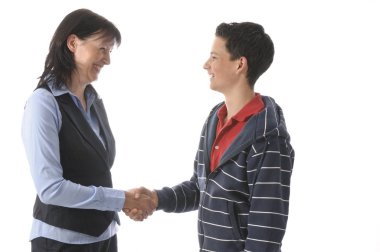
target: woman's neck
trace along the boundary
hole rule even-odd
[[[72,83],[68,85],[68,89],[79,99],[82,106],[85,112],[86,110],[87,112],[87,106],[86,99],[84,94],[86,87],[89,84],[81,84],[77,82],[72,82]]]

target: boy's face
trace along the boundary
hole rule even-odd
[[[205,63],[204,66],[210,76],[210,88],[213,90],[218,91],[225,94],[230,90],[234,83],[236,83],[239,77],[237,71],[239,67],[239,60],[230,60],[231,56],[226,47],[226,42],[223,38],[219,37],[215,37],[212,47],[211,51],[210,56]]]

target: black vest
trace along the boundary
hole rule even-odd
[[[112,180],[110,170],[114,161],[115,155],[115,142],[108,121],[105,109],[101,100],[97,98],[91,108],[91,112],[95,114],[98,118],[102,136],[106,144],[105,148],[73,101],[69,94],[65,94],[56,97],[62,116],[62,126],[59,133],[60,151],[60,158],[63,171],[63,177],[67,180],[86,186],[94,185],[92,186],[112,187]],[[34,207],[33,216],[37,219],[54,226],[86,234],[97,237],[103,233],[114,218],[118,219],[117,213],[110,211],[103,211],[88,209],[77,209],[45,204],[41,202],[37,195]],[[51,91],[46,85],[44,88]],[[93,88],[91,85],[86,88]]]

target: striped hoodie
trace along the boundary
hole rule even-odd
[[[179,213],[198,209],[198,234],[200,251],[231,252],[245,251],[256,252],[279,252],[286,227],[288,216],[291,175],[294,161],[294,153],[281,108],[276,104],[273,98],[262,96],[265,106],[263,110],[249,119],[243,129],[223,155],[216,170],[211,173],[209,167],[211,150],[215,138],[218,119],[217,112],[223,103],[219,104],[213,108],[202,129],[199,146],[194,163],[194,173],[190,180],[181,183],[171,188],[165,187],[160,190],[156,190],[159,200],[158,210]]]

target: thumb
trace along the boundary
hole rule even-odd
[[[140,193],[138,192],[137,191],[134,195],[134,199],[139,199],[140,197]]]
[[[150,197],[151,197],[151,190],[148,189],[144,187],[140,187],[138,191],[139,193],[144,194]]]

